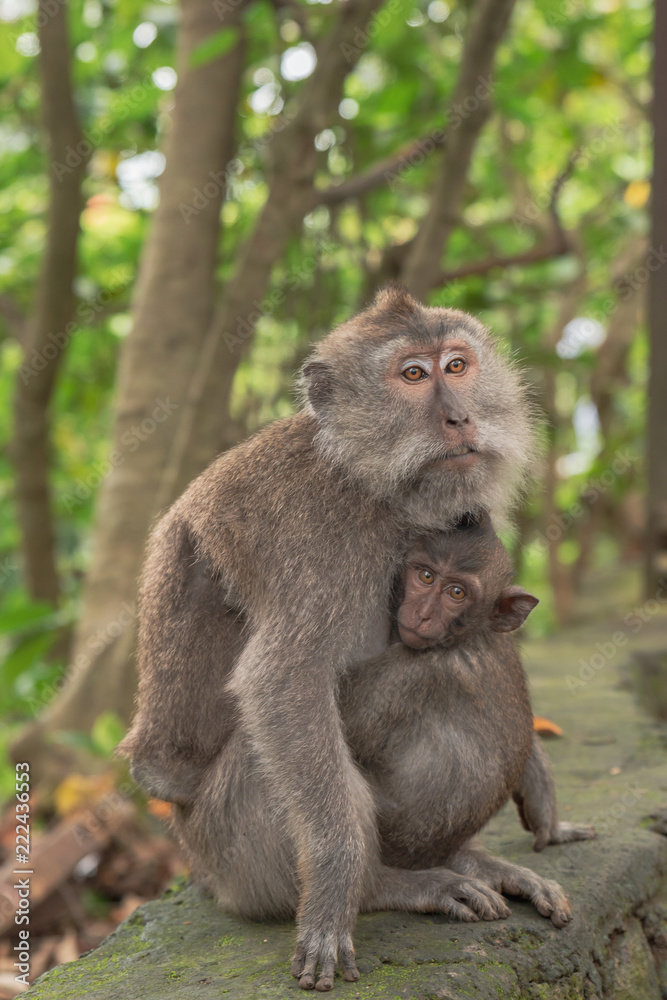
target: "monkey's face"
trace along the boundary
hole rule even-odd
[[[403,596],[397,611],[397,624],[401,641],[412,649],[424,649],[458,643],[470,636],[490,631],[501,632],[513,631],[521,626],[539,600],[520,588],[509,584],[511,570],[507,553],[488,523],[476,529],[457,531],[432,537],[424,536],[422,544],[417,543],[408,556],[403,572]]]
[[[418,550],[412,553],[403,573],[403,585],[404,595],[397,612],[398,631],[402,642],[413,649],[424,649],[447,644],[455,638],[459,638],[470,629],[471,610],[479,605],[481,594],[481,582],[477,576],[461,571],[454,560],[434,561],[426,552]]]
[[[460,335],[436,344],[429,351],[421,346],[408,343],[402,344],[390,360],[385,375],[388,393],[393,397],[395,408],[404,413],[432,445],[434,456],[430,461],[420,462],[420,472],[442,472],[457,475],[464,471],[471,472],[481,460],[474,402],[474,390],[479,378],[479,361],[474,347]]]
[[[416,505],[413,522],[442,527],[477,504],[493,512],[506,507],[511,492],[522,479],[535,452],[530,409],[522,382],[510,364],[499,355],[484,328],[472,317],[454,310],[424,308],[404,292],[389,290],[380,294],[371,308],[325,338],[304,371],[310,408],[320,423],[316,441],[324,455],[364,485],[374,495]]]

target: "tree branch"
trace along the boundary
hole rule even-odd
[[[513,255],[506,256],[494,255],[476,262],[471,262],[455,269],[442,270],[438,284],[443,285],[461,278],[488,273],[491,269],[531,264],[573,252],[575,248],[569,234],[563,229],[558,212],[558,199],[566,182],[571,176],[576,165],[577,155],[575,151],[570,157],[565,168],[556,178],[552,187],[548,209],[551,222],[552,234],[543,244]]]
[[[542,245],[514,255],[504,256],[492,256],[479,261],[464,265],[458,268],[442,271],[438,282],[440,286],[462,278],[485,274],[496,268],[504,268],[536,263],[569,253],[573,250],[569,240],[564,233],[564,238],[557,238]]]
[[[437,129],[428,135],[407,144],[397,151],[353,177],[318,192],[319,203],[329,205],[339,204],[344,201],[361,196],[389,181],[389,175],[393,175],[411,165],[410,161],[415,156],[420,156],[424,159],[433,153],[439,144],[446,140],[446,132]]]
[[[451,106],[441,171],[432,188],[429,209],[412,244],[400,276],[403,283],[419,298],[424,298],[439,282],[442,271],[441,263],[455,220],[460,214],[468,171],[477,139],[490,112],[491,80],[496,52],[508,24],[515,0],[477,0],[466,38],[459,77]]]

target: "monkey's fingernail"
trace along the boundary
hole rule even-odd
[[[349,982],[353,982],[357,981],[360,977],[360,972],[356,969],[346,969],[343,974],[343,979]]]
[[[333,987],[333,980],[326,978],[322,978],[317,982],[316,986],[316,990],[322,992],[330,991]]]
[[[315,985],[314,978],[311,974],[300,977],[299,985],[300,989],[309,990],[313,989]]]

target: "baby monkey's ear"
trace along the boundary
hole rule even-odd
[[[494,631],[503,632],[513,631],[521,627],[530,613],[539,602],[537,598],[517,586],[511,586],[502,591],[491,616],[491,624]]]

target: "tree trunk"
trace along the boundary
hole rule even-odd
[[[216,269],[225,168],[234,153],[233,136],[240,80],[244,65],[243,38],[223,56],[196,69],[189,66],[190,55],[200,42],[221,29],[221,21],[208,0],[184,0],[177,62],[179,75],[172,126],[166,141],[166,167],[160,184],[160,200],[143,258],[136,294],[134,327],[125,344],[120,364],[117,411],[110,473],[102,486],[96,514],[93,561],[86,580],[82,611],[65,686],[44,717],[13,746],[14,756],[29,756],[33,770],[44,772],[49,765],[58,766],[53,750],[45,751],[43,732],[61,729],[88,730],[100,711],[113,710],[128,717],[135,689],[131,654],[134,641],[136,587],[146,538],[151,526],[174,434],[175,416],[183,404],[214,308]],[[190,212],[196,192],[201,192],[215,190],[202,209]],[[239,23],[240,8],[236,6],[225,22],[229,27]]]
[[[50,430],[50,405],[58,369],[74,325],[74,280],[76,276],[82,182],[87,165],[82,156],[74,167],[64,166],[68,147],[76,149],[81,137],[72,91],[66,3],[58,4],[54,12],[44,0],[40,0],[38,15],[43,119],[48,138],[50,195],[47,225],[47,241],[41,268],[34,312],[26,325],[23,337],[24,360],[18,372],[14,400],[15,426],[11,454],[16,473],[16,493],[17,515],[21,531],[26,584],[32,598],[57,604],[59,588],[50,483],[51,453]]]
[[[317,133],[330,124],[340,101],[345,78],[352,71],[363,51],[357,40],[360,33],[367,37],[367,29],[383,0],[357,0],[343,5],[340,17],[320,48],[316,70],[301,91],[297,113],[285,128],[274,136],[271,149],[274,167],[270,178],[268,196],[249,241],[242,253],[234,278],[228,283],[210,328],[207,349],[202,355],[198,391],[181,429],[180,440],[171,462],[172,496],[165,495],[165,500],[173,499],[225,444],[224,432],[229,410],[229,399],[236,370],[251,343],[256,324],[263,310],[263,303],[273,268],[300,227],[304,216],[318,204],[322,196],[313,187],[317,162],[314,140]]]
[[[474,9],[474,15],[467,34],[461,68],[450,110],[441,169],[431,193],[429,209],[411,245],[401,271],[401,281],[418,298],[423,299],[440,284],[443,271],[443,257],[451,233],[458,223],[470,164],[477,140],[491,109],[492,76],[496,52],[506,29],[515,0],[479,0]]]
[[[651,274],[649,289],[650,367],[648,419],[648,526],[646,544],[646,562],[645,585],[647,598],[655,597],[658,590],[667,580],[667,394],[664,389],[667,379],[667,282],[661,268]],[[664,182],[667,172],[667,7],[664,2],[655,2],[654,86],[653,109],[654,137],[654,158],[652,196],[652,247],[656,253],[664,254],[667,243],[667,189]]]

